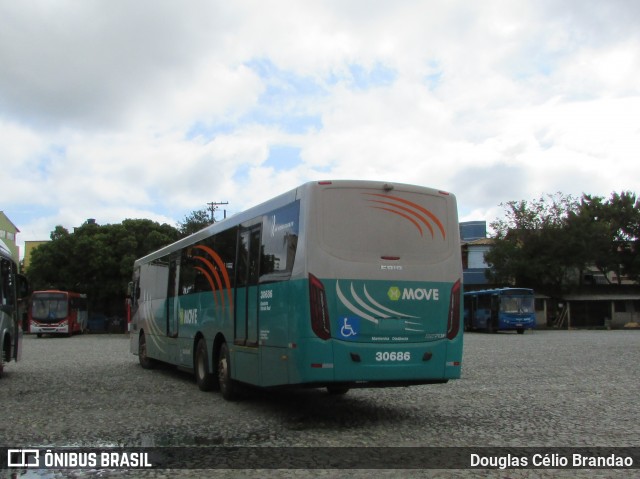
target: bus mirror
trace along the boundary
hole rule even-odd
[[[126,296],[127,298],[131,298],[133,293],[133,282],[129,282],[127,286],[127,291]]]
[[[24,299],[30,294],[30,290],[27,278],[19,273],[17,276],[17,294],[19,299]]]

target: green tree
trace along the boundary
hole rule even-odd
[[[597,268],[605,278],[616,277],[619,283],[624,275],[638,281],[640,270],[638,254],[640,226],[640,202],[633,193],[625,192],[619,194],[615,193],[608,199],[584,194],[579,201],[560,193],[546,196],[534,201],[513,201],[505,204],[505,217],[490,224],[494,231],[494,245],[484,258],[491,268],[490,277],[493,282],[497,283],[546,289],[551,293],[559,293],[570,284],[582,284],[587,270]]]
[[[210,216],[210,212],[206,209],[199,210],[195,210],[185,217],[183,221],[178,223],[179,232],[181,237],[185,237],[203,229],[213,223]]]
[[[122,315],[127,284],[131,280],[134,260],[178,239],[180,234],[177,229],[165,224],[161,225],[150,220],[138,219],[127,219],[121,224],[98,225],[93,222],[87,222],[70,233],[61,226],[57,226],[51,235],[51,241],[38,247],[34,250],[30,266],[26,273],[34,289],[48,289],[52,288],[75,291],[87,294],[93,311],[98,311],[110,315]]]
[[[640,259],[638,255],[640,248],[640,201],[633,192],[613,193],[605,204],[606,208],[603,217],[607,224],[611,235],[613,239],[612,254],[616,256],[620,269],[619,279],[623,274],[636,281],[640,280]]]
[[[502,205],[505,209],[505,218],[494,221],[490,225],[494,232],[494,244],[484,259],[490,267],[489,273],[491,281],[498,284],[511,284],[516,286],[538,288],[545,286],[561,291],[576,267],[580,269],[581,256],[570,254],[573,244],[565,227],[567,216],[577,210],[578,204],[574,198],[557,193],[556,195],[547,195],[533,201],[511,201]]]

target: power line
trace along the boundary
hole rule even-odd
[[[209,212],[210,210],[211,216],[211,223],[215,223],[215,218],[214,214],[217,210],[219,206],[224,205],[228,205],[228,202],[210,202],[206,204],[208,205],[208,208]],[[226,210],[224,210],[224,218],[226,218]]]

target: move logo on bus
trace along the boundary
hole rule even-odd
[[[198,309],[191,309],[187,310],[179,309],[179,323],[182,325],[188,325],[197,324]]]
[[[363,193],[363,195],[373,198],[366,200],[373,204],[372,208],[385,211],[401,217],[410,222],[418,231],[423,238],[426,229],[430,234],[431,238],[435,238],[435,230],[438,230],[443,239],[446,239],[446,233],[444,225],[441,221],[434,213],[420,205],[411,201],[401,198],[379,193]]]
[[[401,295],[400,289],[396,286],[391,286],[393,287],[390,287],[387,293],[388,296],[391,301],[397,301],[400,299]]]
[[[394,301],[405,300],[412,300],[439,301],[439,289],[429,288],[405,288],[401,291],[397,286],[391,286],[388,291],[387,294],[390,300]]]

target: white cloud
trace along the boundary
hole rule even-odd
[[[228,213],[237,212],[303,182],[323,178],[374,178],[428,185],[457,193],[462,219],[494,219],[504,201],[535,198],[556,191],[605,195],[640,184],[637,156],[640,134],[640,29],[640,7],[627,1],[448,1],[420,2],[415,0],[328,2],[193,1],[183,5],[163,0],[74,2],[0,1],[0,140],[4,165],[0,178],[0,200],[6,213],[23,230],[19,239],[40,239],[59,223],[72,228],[91,216],[104,224],[136,216],[175,222],[211,201],[229,201]],[[299,149],[300,163],[282,165],[269,155],[275,145]]]

